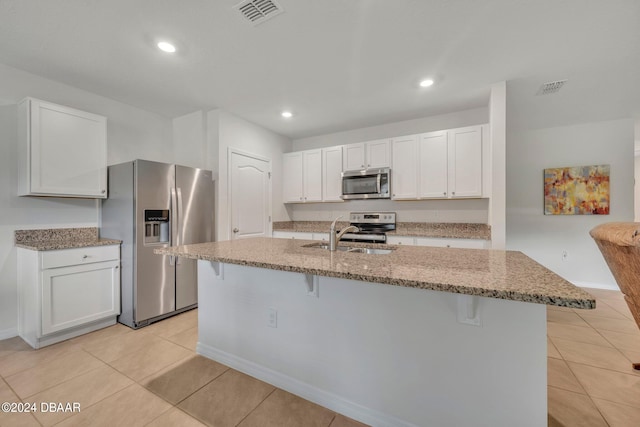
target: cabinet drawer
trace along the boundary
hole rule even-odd
[[[98,246],[90,247],[48,251],[42,252],[42,269],[54,268],[74,265],[78,265],[119,259],[120,249],[118,245],[111,245],[107,246]]]

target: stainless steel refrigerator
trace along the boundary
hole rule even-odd
[[[197,261],[154,254],[155,248],[214,241],[214,184],[210,171],[170,164],[141,160],[136,160],[108,167],[108,198],[102,201],[101,220],[101,235],[122,240],[121,255],[121,313],[117,321],[135,329],[197,306]]]

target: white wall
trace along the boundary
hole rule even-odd
[[[228,166],[228,149],[232,148],[257,155],[271,160],[272,180],[272,220],[277,222],[290,219],[283,204],[282,187],[282,153],[291,151],[291,143],[290,139],[265,129],[225,111],[215,110],[208,113],[207,121],[210,125],[207,133],[217,133],[217,135],[207,135],[207,141],[212,152],[217,144],[218,166],[218,183],[216,191],[217,197],[216,240],[230,240],[230,222],[228,208],[228,182],[227,178]]]
[[[291,220],[332,220],[340,214],[348,219],[348,213],[358,211],[393,211],[397,213],[397,222],[451,222],[488,223],[489,203],[487,199],[474,199],[472,200],[451,200],[405,201],[399,202],[387,200],[348,201],[343,203],[290,204],[286,206]],[[433,131],[487,123],[489,119],[489,108],[479,108],[459,112],[405,121],[391,123],[370,127],[294,140],[292,147],[292,151],[326,147]]]
[[[16,229],[73,227],[80,226],[98,226],[98,204],[95,200],[22,197],[17,197],[17,103],[25,97],[29,96],[103,115],[108,117],[108,163],[113,164],[139,158],[160,161],[172,161],[171,121],[145,111],[75,88],[49,80],[0,64],[0,163],[0,338],[16,335],[17,301],[16,253],[13,234]]]
[[[634,196],[634,222],[640,222],[640,119],[636,119],[634,129],[635,149],[635,153]]]
[[[489,119],[489,113],[487,108],[479,108],[470,110],[398,122],[388,123],[376,126],[317,136],[293,140],[292,151],[296,151],[362,142],[372,140],[386,138],[467,126],[487,123]]]
[[[490,124],[489,122],[490,152],[489,160],[482,167],[488,167],[490,171],[491,198],[489,208],[489,224],[491,224],[492,249],[505,249],[506,245],[506,144],[506,100],[507,93],[505,81],[492,85],[489,106]]]
[[[634,157],[634,222],[640,222],[640,153]]]
[[[203,111],[197,111],[192,113],[179,117],[173,119],[173,149],[174,151],[173,160],[176,164],[198,168],[207,169],[208,147],[206,143],[206,119]]]
[[[298,221],[331,221],[342,214],[343,220],[348,221],[349,212],[372,211],[386,211],[397,212],[397,222],[437,222],[460,223],[475,223],[488,224],[488,199],[473,199],[463,200],[408,201],[397,202],[389,200],[356,200],[339,203],[316,203],[289,205],[288,209],[291,211],[291,220]]]
[[[617,289],[615,281],[589,232],[592,228],[601,223],[616,221],[633,221],[634,136],[633,121],[629,119],[542,129],[516,130],[507,128],[507,249],[521,251],[576,285]],[[610,164],[611,170],[610,215],[555,216],[543,214],[543,169],[548,168],[597,164]],[[561,253],[568,250],[568,258],[563,262]]]

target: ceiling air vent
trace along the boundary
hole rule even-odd
[[[556,93],[560,90],[567,81],[566,78],[565,80],[561,80],[550,82],[549,82],[542,84],[536,93],[536,95],[544,95]]]
[[[234,6],[234,8],[238,10],[246,20],[255,26],[263,22],[276,16],[284,11],[282,7],[273,0],[245,0]]]

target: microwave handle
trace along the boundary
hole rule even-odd
[[[377,174],[377,194],[380,194],[381,192],[381,173]]]

